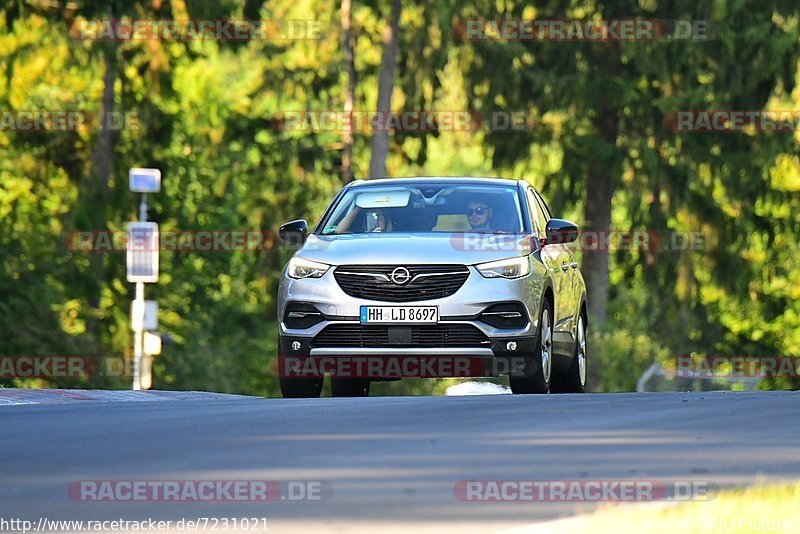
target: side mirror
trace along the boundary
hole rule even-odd
[[[551,219],[547,222],[546,229],[546,244],[564,244],[573,242],[577,240],[579,229],[577,225],[569,221],[561,219]]]
[[[308,226],[306,221],[302,219],[288,222],[282,225],[279,230],[279,236],[281,240],[289,246],[300,247],[306,240],[308,233]]]

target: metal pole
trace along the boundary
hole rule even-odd
[[[133,379],[132,390],[141,390],[141,379],[140,379],[143,350],[143,343],[144,299],[144,282],[136,282],[136,298],[134,306],[134,312],[139,316],[134,319],[134,358]]]
[[[139,218],[140,222],[147,222],[147,198],[146,200],[147,194],[142,192],[142,197],[141,202],[139,208]]]
[[[136,295],[134,307],[134,312],[139,316],[134,318],[134,354],[133,379],[132,390],[141,390],[141,372],[143,352],[144,334],[143,328],[145,309],[144,282],[136,282]],[[140,222],[147,222],[147,194],[142,192],[142,197],[139,209],[139,218]]]

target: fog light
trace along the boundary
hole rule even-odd
[[[508,341],[506,345],[506,349],[510,351],[515,351],[517,348],[517,343],[514,341]]]
[[[301,343],[298,341],[293,341],[291,345],[292,349],[292,350],[296,351],[300,350],[301,346]]]

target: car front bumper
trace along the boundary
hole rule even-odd
[[[440,359],[467,359],[471,372],[468,376],[493,376],[518,370],[534,351],[542,290],[540,283],[541,277],[532,275],[512,280],[482,277],[474,267],[469,267],[470,274],[462,286],[453,294],[442,298],[409,302],[385,302],[352,297],[342,290],[333,275],[333,268],[317,279],[292,279],[284,275],[280,284],[278,309],[279,325],[279,356],[283,358],[306,359],[357,358]],[[349,325],[350,330],[359,328],[360,307],[364,305],[417,306],[438,306],[440,321],[436,324],[443,329],[463,327],[477,330],[484,338],[482,342],[473,346],[449,346],[446,342],[435,346],[415,346],[409,343],[345,343],[341,346],[315,343],[318,335],[331,325]],[[510,328],[494,326],[484,321],[480,314],[499,303],[515,304],[525,309],[525,326]],[[305,328],[292,328],[286,325],[286,313],[288,305],[311,305],[320,312],[319,322]],[[413,325],[392,325],[385,328],[413,328]]]

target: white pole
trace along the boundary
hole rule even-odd
[[[134,318],[134,354],[133,379],[132,390],[141,390],[141,372],[143,352],[144,334],[143,328],[145,309],[144,282],[136,282],[136,295],[134,309],[134,313],[140,316]],[[140,222],[147,222],[147,197],[146,193],[142,193],[142,197],[139,209],[139,218]]]
[[[144,282],[136,282],[136,297],[135,304],[133,308],[138,317],[134,318],[134,355],[133,378],[132,390],[141,390],[141,379],[140,379],[143,350],[143,341],[144,303]]]

